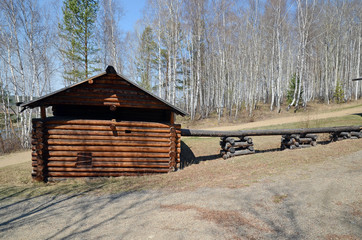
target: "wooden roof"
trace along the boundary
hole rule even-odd
[[[105,72],[80,82],[64,88],[49,94],[41,97],[35,100],[24,103],[20,105],[23,109],[21,110],[23,111],[28,108],[33,108],[43,106],[49,106],[64,103],[70,105],[77,105],[81,104],[86,105],[94,105],[93,100],[95,99],[89,98],[90,103],[80,103],[76,99],[68,97],[69,93],[77,93],[81,97],[85,97],[89,93],[85,88],[85,91],[80,91],[82,87],[87,88],[87,84],[93,85],[93,91],[97,91],[96,84],[100,82],[115,81],[115,87],[110,90],[118,93],[123,91],[125,96],[127,96],[127,91],[120,89],[115,88],[118,86],[126,88],[130,88],[134,91],[137,91],[141,94],[137,96],[141,100],[133,98],[136,103],[128,104],[121,99],[123,98],[118,99],[118,96],[116,99],[119,107],[130,107],[141,108],[147,106],[144,108],[157,108],[168,109],[182,116],[188,115],[187,113],[181,109],[162,99],[141,87],[127,79],[126,77],[117,73],[112,66],[108,66]],[[137,101],[143,100],[143,105],[137,103]]]

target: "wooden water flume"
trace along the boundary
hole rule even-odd
[[[181,129],[181,135],[184,136],[213,137],[220,137],[221,141],[220,142],[221,149],[220,154],[225,159],[235,156],[250,154],[255,153],[253,141],[251,136],[260,136],[281,135],[281,149],[295,149],[312,147],[317,145],[318,134],[325,133],[330,133],[330,141],[337,141],[345,139],[355,139],[362,138],[362,125],[358,126],[325,127],[317,128],[282,129],[256,130],[228,131],[192,130],[194,129]]]

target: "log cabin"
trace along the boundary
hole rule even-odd
[[[60,178],[81,177],[104,177],[161,173],[166,173],[176,170],[180,161],[181,143],[181,126],[175,123],[175,114],[186,116],[185,112],[142,88],[116,72],[112,66],[108,66],[106,72],[21,105],[22,110],[40,107],[41,117],[32,119],[32,178],[38,181],[56,180]],[[52,110],[52,116],[45,116]]]

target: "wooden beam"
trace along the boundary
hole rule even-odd
[[[173,125],[174,125],[175,119],[175,113],[171,111],[170,116],[170,124]]]
[[[42,106],[40,107],[41,111],[41,118],[44,119],[46,118],[46,107],[44,106]]]
[[[181,136],[199,136],[218,137],[233,136],[237,137],[244,136],[252,136],[275,135],[281,135],[296,134],[327,133],[354,132],[358,132],[362,130],[362,125],[357,126],[352,126],[330,127],[312,128],[290,129],[280,129],[258,130],[252,130],[230,131],[213,131],[203,130],[185,129],[181,129]]]

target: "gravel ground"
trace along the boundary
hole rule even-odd
[[[314,164],[302,169],[296,169],[280,176],[271,176],[248,187],[234,189],[226,188],[201,188],[195,191],[172,192],[160,191],[148,191],[97,196],[84,193],[76,195],[44,196],[27,199],[21,199],[15,196],[5,199],[0,196],[0,239],[195,239],[362,239],[362,150],[342,158],[332,159],[321,164]]]

